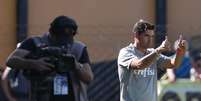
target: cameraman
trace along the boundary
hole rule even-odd
[[[89,57],[86,46],[80,42],[74,41],[74,37],[77,33],[78,27],[76,23],[73,19],[66,16],[57,16],[50,25],[49,32],[44,34],[43,36],[29,38],[22,42],[21,46],[14,51],[9,57],[7,61],[7,66],[18,69],[24,69],[24,74],[31,82],[31,93],[30,100],[33,101],[88,101],[87,96],[87,90],[86,86],[91,82],[93,78],[93,74],[91,70]],[[30,54],[38,55],[33,54],[38,52],[38,48],[42,48],[39,46],[46,47],[67,47],[66,53],[70,54],[71,58],[73,57],[73,68],[71,68],[66,72],[61,74],[56,72],[57,67],[52,63],[48,62],[50,59],[50,57],[46,56],[35,59],[36,58],[26,58]],[[66,68],[70,68],[67,65]]]

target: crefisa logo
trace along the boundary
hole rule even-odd
[[[142,70],[133,70],[134,75],[146,77],[155,75],[155,71],[152,67],[152,70],[149,66],[149,68],[146,68]]]

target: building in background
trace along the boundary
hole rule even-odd
[[[54,18],[59,15],[65,15],[70,16],[74,18],[78,21],[79,25],[79,34],[77,38],[87,44],[92,63],[95,68],[92,68],[96,77],[91,87],[90,92],[89,96],[96,101],[100,100],[104,95],[104,93],[110,91],[114,89],[116,91],[112,94],[108,94],[107,97],[104,97],[105,100],[101,99],[103,101],[105,101],[111,97],[118,99],[118,94],[116,97],[116,93],[118,93],[118,82],[116,68],[116,64],[115,60],[120,49],[128,44],[126,40],[131,40],[129,33],[131,32],[132,27],[134,23],[140,19],[144,19],[152,23],[156,23],[156,1],[166,1],[166,7],[167,5],[166,14],[166,28],[169,39],[172,42],[177,39],[177,36],[182,33],[187,39],[193,36],[201,36],[201,13],[196,12],[201,10],[201,1],[197,0],[27,0],[28,2],[27,6],[28,6],[27,13],[28,25],[27,23],[28,36],[37,35],[41,34],[48,30],[48,26],[50,21]],[[15,47],[17,43],[16,29],[17,29],[17,0],[0,0],[0,51],[0,65],[3,65],[4,68],[6,59],[10,53]],[[96,97],[92,97],[93,93],[95,93]],[[115,79],[115,80],[112,84],[110,81]],[[106,78],[108,74],[111,77]],[[111,76],[111,72],[115,74]],[[102,92],[98,92],[101,88]],[[97,87],[96,84],[100,84]]]

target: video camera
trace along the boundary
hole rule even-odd
[[[38,47],[38,48],[35,53],[31,53],[25,58],[38,59],[44,57],[50,58],[46,61],[49,63],[55,66],[53,67],[55,68],[50,68],[53,70],[57,72],[58,73],[65,73],[69,71],[70,69],[74,68],[75,64],[75,59],[73,55],[68,53],[68,48],[64,47],[56,47],[50,46],[52,47],[47,46],[49,47]]]

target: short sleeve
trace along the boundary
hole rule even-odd
[[[22,42],[18,48],[20,49],[24,49],[29,51],[33,51],[37,48],[36,47],[34,43],[33,38],[30,38],[26,39]]]
[[[86,63],[90,63],[90,61],[88,53],[86,46],[83,50],[81,57],[79,60],[79,62],[83,64]]]
[[[118,58],[118,66],[120,67],[129,69],[130,67],[130,63],[131,65],[132,60],[137,58],[132,52],[125,49],[121,49],[123,50],[120,50]]]

